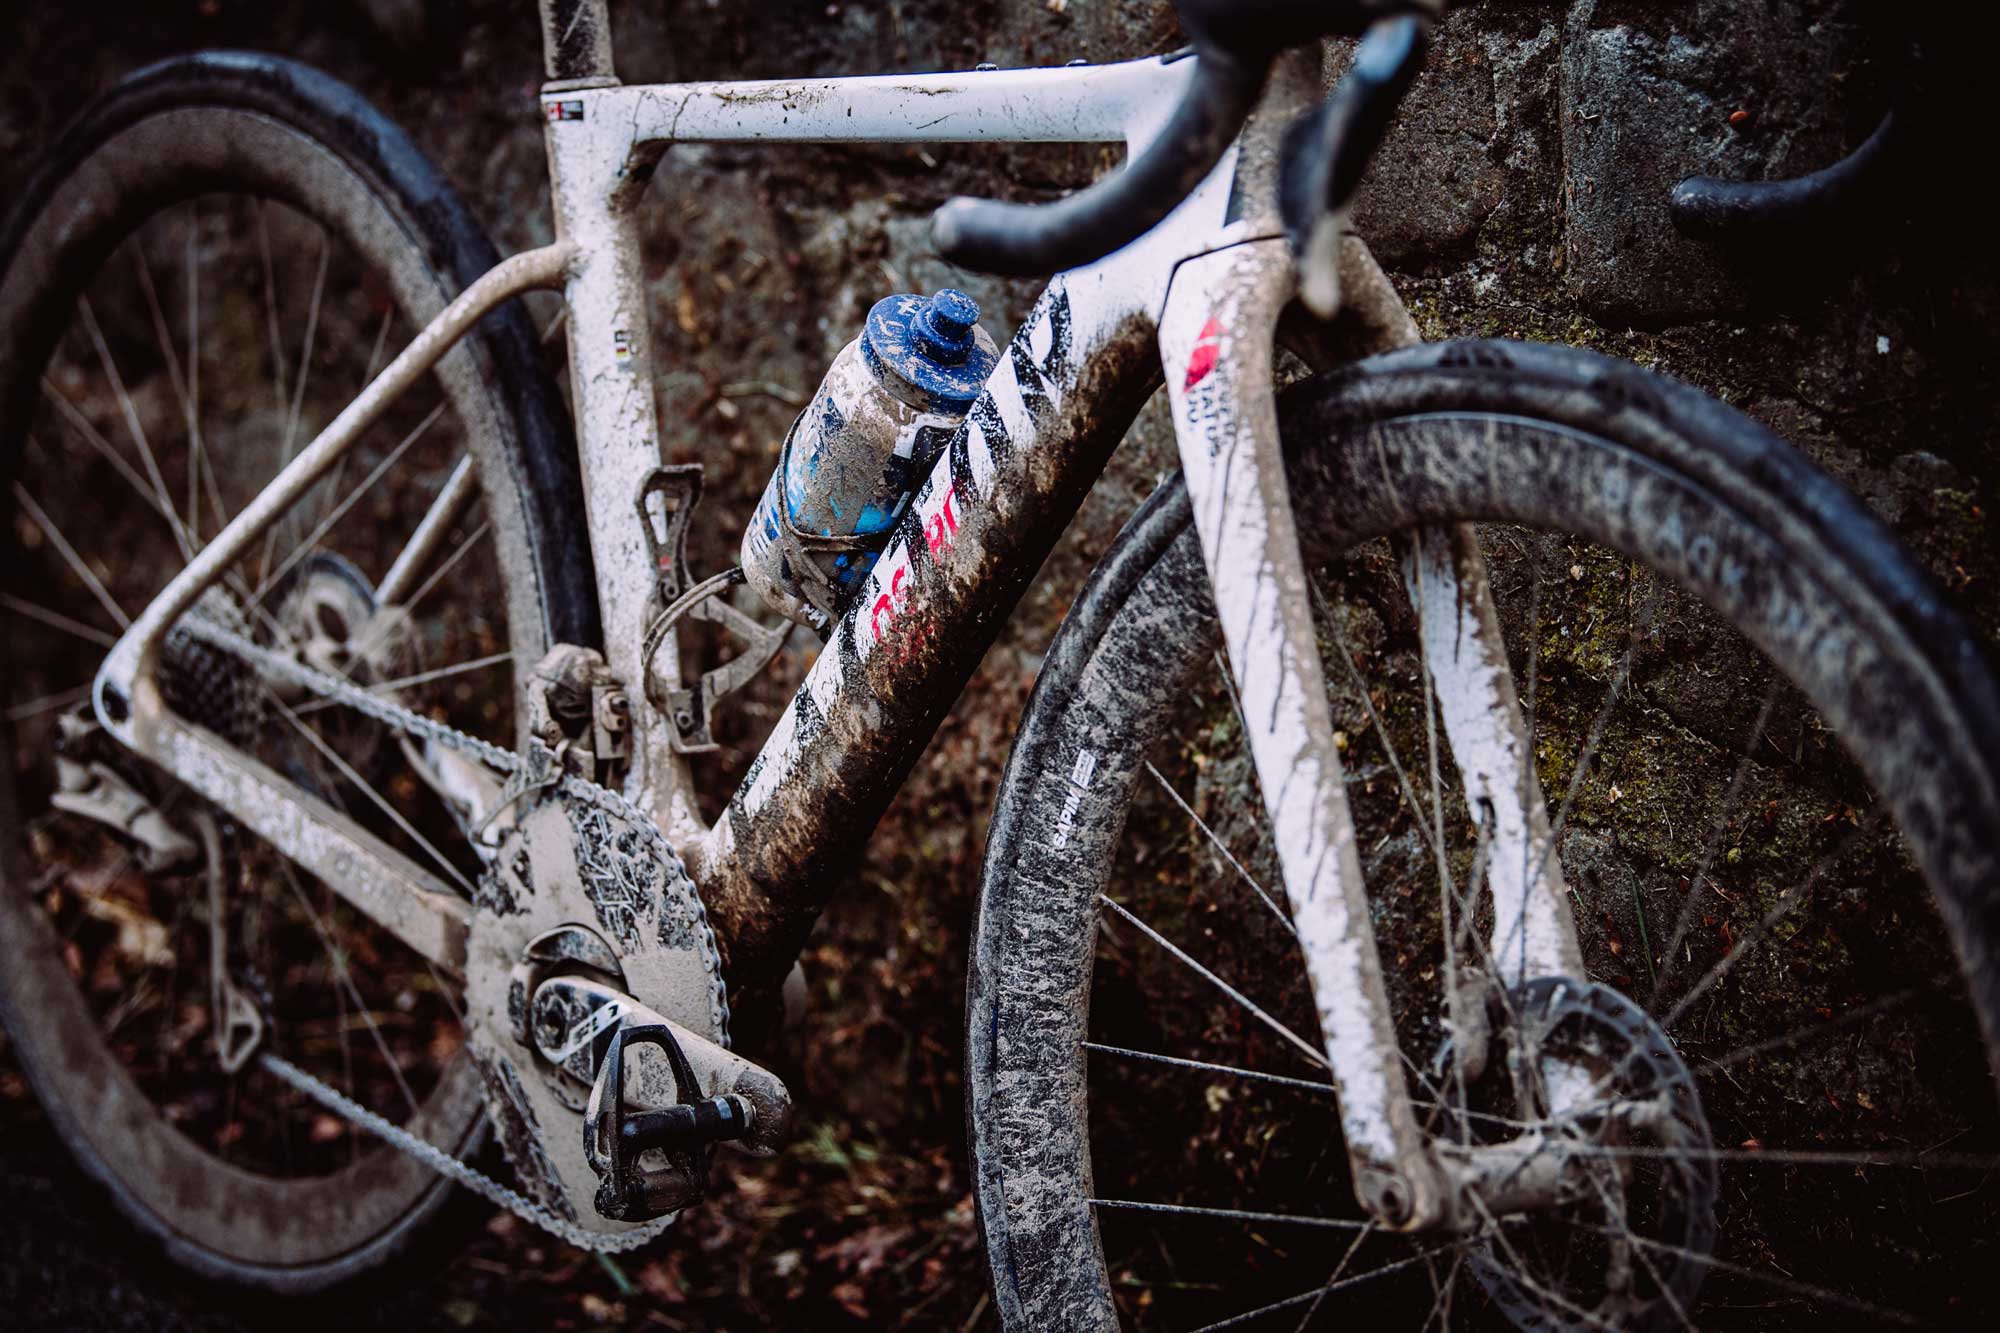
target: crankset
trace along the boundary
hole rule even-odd
[[[720,1141],[757,1156],[776,1151],[789,1122],[789,1095],[779,1079],[728,1051],[728,1010],[717,947],[696,888],[655,823],[596,780],[622,750],[623,701],[595,653],[558,647],[529,678],[529,750],[539,758],[516,771],[481,821],[495,834],[477,891],[466,962],[469,1042],[502,1143],[528,1193],[549,1210],[590,1230],[614,1231],[664,1215],[703,1197],[710,1144]]]
[[[526,678],[523,753],[506,751],[458,731],[345,674],[394,678],[411,660],[394,646],[364,657],[353,646],[381,621],[364,584],[342,567],[315,564],[294,584],[277,642],[260,641],[224,594],[207,595],[169,633],[161,674],[173,707],[238,745],[251,717],[237,701],[269,694],[277,707],[338,707],[354,715],[353,755],[330,762],[364,762],[391,735],[461,822],[483,864],[469,916],[464,964],[466,1049],[486,1088],[488,1111],[527,1197],[496,1185],[259,1047],[263,1017],[223,972],[214,981],[218,1052],[230,1068],[254,1059],[331,1109],[569,1240],[596,1249],[621,1249],[647,1239],[705,1191],[709,1146],[723,1141],[754,1155],[775,1151],[789,1123],[789,1096],[779,1079],[728,1051],[728,1010],[717,945],[697,889],[653,820],[610,786],[628,756],[629,719],[623,690],[594,651],[558,644]],[[87,735],[71,744],[73,794],[92,817],[118,824],[158,860],[195,861],[203,849],[112,771],[93,766]],[[628,1025],[642,1030],[628,1047],[618,1036]]]

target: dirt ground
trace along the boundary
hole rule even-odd
[[[16,1328],[221,1330],[335,1324],[350,1328],[993,1328],[971,1209],[960,1068],[965,949],[989,803],[1042,652],[1083,573],[1172,459],[1156,404],[1071,533],[916,771],[803,957],[813,1004],[775,1063],[802,1107],[796,1141],[776,1160],[729,1172],[713,1203],[684,1219],[674,1241],[620,1262],[590,1260],[470,1205],[420,1254],[359,1291],[282,1308],[199,1284],[144,1253],[68,1162],[12,1063],[0,1054],[0,1302]],[[1968,237],[1930,212],[1883,228],[1831,272],[1773,282],[1707,269],[1692,306],[1648,319],[1626,276],[1596,277],[1574,167],[1589,156],[1562,67],[1631,7],[1493,0],[1456,16],[1360,218],[1383,228],[1385,254],[1427,335],[1493,334],[1573,342],[1629,357],[1713,391],[1786,434],[1874,504],[1915,547],[1991,643],[2000,632],[2000,543],[1995,542],[1995,274]],[[661,413],[669,459],[709,464],[707,511],[690,553],[699,573],[733,562],[736,542],[792,417],[871,302],[887,292],[963,283],[1000,331],[1024,313],[1033,288],[953,273],[925,251],[927,209],[962,189],[1041,197],[1081,182],[1103,163],[1098,152],[814,148],[776,151],[677,150],[660,173],[646,230]],[[550,239],[534,93],[541,62],[532,0],[456,0],[392,37],[398,4],[182,0],[75,7],[28,1],[0,20],[0,187],[18,187],[34,155],[93,94],[149,60],[201,46],[247,46],[299,57],[352,82],[405,126],[458,184],[504,252]],[[1141,55],[1175,45],[1170,7],[1141,0],[949,6],[930,0],[756,5],[756,21],[719,0],[619,3],[620,72],[630,81],[943,68]],[[1767,151],[1798,168],[1872,119],[1880,84],[1848,34],[1831,60],[1857,71],[1849,106]],[[1397,216],[1397,189],[1430,170],[1440,202]],[[1734,123],[1710,86],[1695,99],[1718,136]],[[1786,73],[1744,70],[1744,105]]]

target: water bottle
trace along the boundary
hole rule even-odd
[[[793,620],[824,632],[867,576],[913,492],[969,411],[999,357],[993,339],[977,325],[979,307],[966,293],[946,288],[929,298],[894,294],[872,307],[862,333],[839,353],[809,405],[795,422],[741,544],[740,561],[748,581],[773,609]]]

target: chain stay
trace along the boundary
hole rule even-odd
[[[513,779],[525,777],[530,765],[521,755],[424,716],[351,681],[331,675],[257,643],[196,611],[182,621],[194,637],[238,655],[261,671],[335,701],[404,734],[435,743],[469,757]],[[655,822],[644,809],[617,792],[565,771],[553,784],[563,796],[601,807],[620,817],[646,826]],[[728,1046],[728,1006],[721,974],[721,957],[711,924],[704,909],[697,918],[698,939],[703,959],[713,979],[711,1016]],[[662,845],[670,877],[686,877],[685,868],[670,846]]]

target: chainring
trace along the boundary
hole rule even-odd
[[[520,965],[530,941],[562,926],[581,925],[598,935],[618,957],[624,991],[643,1004],[726,1047],[728,1015],[719,963],[698,892],[669,843],[649,819],[603,788],[581,796],[572,780],[522,798],[477,888],[466,961],[468,1042],[487,1087],[489,1113],[524,1190],[554,1213],[592,1230],[622,1233],[633,1226],[600,1217],[589,1204],[598,1182],[584,1155],[582,1109],[570,1076],[544,1062],[524,1037],[531,998]]]

